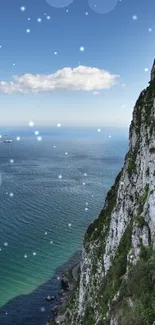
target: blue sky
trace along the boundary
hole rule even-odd
[[[36,126],[56,126],[58,122],[63,126],[93,126],[97,127],[108,126],[129,126],[133,108],[140,91],[146,86],[150,78],[149,74],[155,55],[155,0],[124,0],[120,1],[114,0],[16,0],[2,0],[0,14],[0,112],[1,116],[0,121],[0,126],[27,126],[30,120],[34,121]],[[55,4],[59,4],[60,8],[56,8]],[[22,12],[21,7],[26,8]],[[68,6],[64,5],[73,2]],[[40,23],[37,18],[41,18]],[[79,49],[83,47],[83,52]]]

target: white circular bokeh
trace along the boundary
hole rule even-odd
[[[113,10],[116,6],[118,2],[118,0],[88,0],[88,3],[91,9],[97,13],[101,14],[105,14],[108,13]]]
[[[46,0],[47,3],[52,6],[58,8],[63,8],[68,6],[74,1],[72,0]]]

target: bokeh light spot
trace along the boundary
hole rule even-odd
[[[116,6],[118,2],[118,0],[88,0],[88,3],[91,9],[97,13],[101,14],[105,14],[108,13],[114,9],[115,9]]]
[[[74,1],[72,0],[46,0],[47,3],[52,6],[58,8],[63,8],[68,6]]]

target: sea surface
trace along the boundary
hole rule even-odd
[[[69,261],[75,252],[81,250],[84,233],[92,220],[97,217],[104,204],[106,194],[112,185],[118,172],[123,165],[125,155],[128,149],[128,130],[104,130],[98,133],[96,129],[66,129],[60,128],[48,130],[41,130],[39,135],[43,138],[37,138],[32,127],[27,130],[7,130],[8,134],[14,141],[10,144],[0,143],[0,325],[46,325],[47,316],[50,316],[50,304],[45,301],[45,297],[49,294],[57,293],[60,288],[60,280],[61,266]],[[16,140],[20,135],[20,141]]]

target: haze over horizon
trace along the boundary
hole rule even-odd
[[[110,0],[108,4],[100,0],[76,1],[60,0],[59,4],[54,0],[38,0],[37,6],[33,2],[17,0],[13,2],[3,0],[1,5],[0,18],[1,35],[0,42],[0,93],[1,105],[0,112],[1,116],[0,127],[27,127],[30,120],[34,121],[35,126],[42,127],[56,126],[59,122],[64,127],[101,127],[105,126],[128,127],[131,120],[133,108],[141,90],[146,87],[150,78],[149,74],[155,54],[155,46],[154,42],[155,24],[154,18],[155,4],[153,0],[149,0],[149,4],[145,1],[124,1]]]

